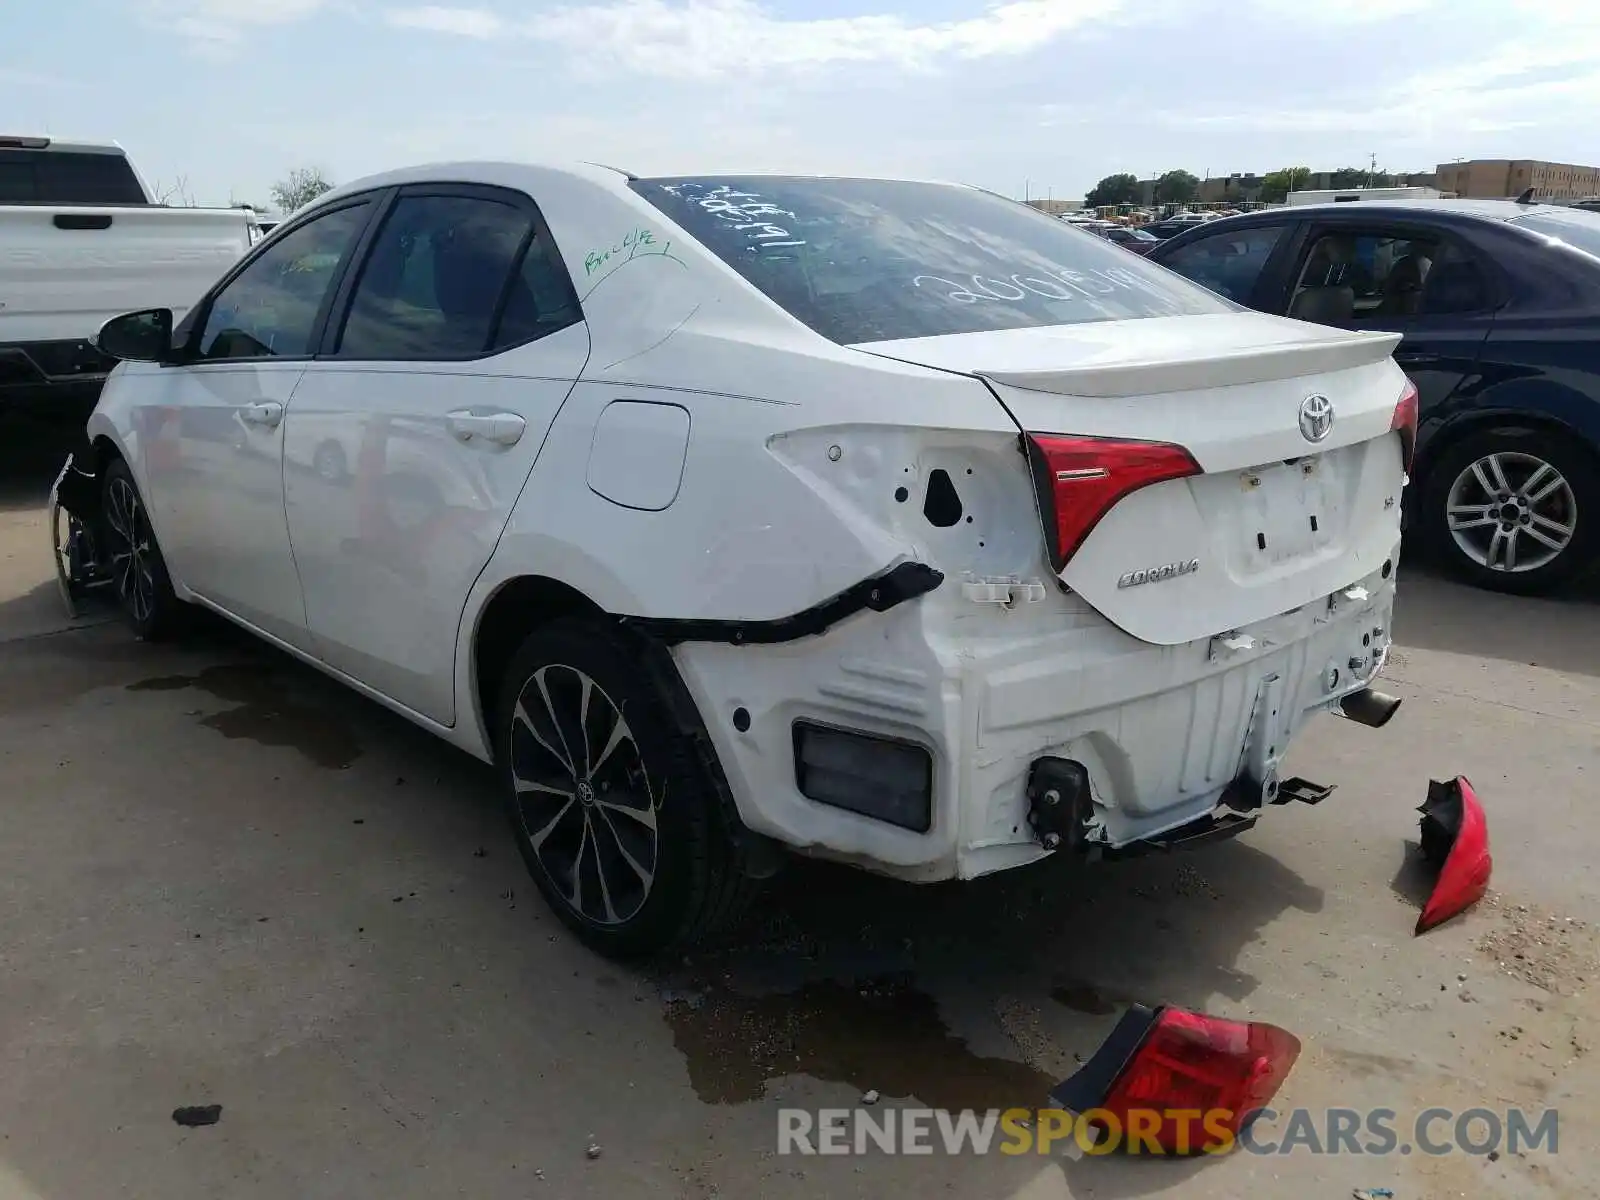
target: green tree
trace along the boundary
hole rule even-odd
[[[1356,167],[1344,167],[1330,173],[1330,186],[1337,189],[1344,189],[1366,187],[1386,187],[1395,185],[1395,178],[1391,173]]]
[[[318,168],[295,168],[289,172],[286,178],[272,185],[270,191],[281,212],[287,215],[302,207],[331,189],[334,185]]]
[[[1177,169],[1166,172],[1160,176],[1156,183],[1156,200],[1165,203],[1184,204],[1194,200],[1198,192],[1200,181],[1196,176],[1185,170]]]
[[[1286,199],[1289,192],[1302,189],[1311,175],[1309,168],[1302,166],[1276,170],[1268,173],[1263,178],[1259,199],[1268,203],[1281,203]]]
[[[1141,189],[1137,177],[1131,173],[1118,173],[1103,178],[1086,194],[1085,203],[1088,207],[1096,207],[1134,203],[1139,200]]]

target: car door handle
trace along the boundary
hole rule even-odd
[[[240,414],[243,420],[252,424],[270,428],[276,427],[282,420],[284,413],[283,405],[277,402],[267,401],[248,404],[242,407]]]
[[[459,441],[468,443],[479,440],[506,446],[514,445],[519,441],[526,429],[526,420],[515,413],[501,412],[486,414],[475,413],[463,410],[447,413],[446,424],[451,434]]]
[[[1442,361],[1442,357],[1438,354],[1424,353],[1402,353],[1395,354],[1395,361],[1401,366],[1425,366],[1436,365]]]

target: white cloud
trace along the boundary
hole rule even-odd
[[[1455,65],[1421,68],[1385,83],[1357,76],[1341,81],[1289,79],[1273,102],[1218,109],[1199,104],[1185,110],[1166,110],[1157,114],[1157,122],[1165,127],[1203,132],[1318,133],[1371,133],[1396,142],[1457,142],[1478,135],[1549,126],[1552,113],[1600,112],[1600,12],[1555,0],[1543,4],[1516,0],[1517,35],[1507,40],[1484,37],[1481,58],[1448,57]],[[1442,19],[1472,20],[1473,10],[1465,5],[1460,10],[1439,9]],[[1431,0],[1391,0],[1401,6],[1420,7]],[[1295,0],[1256,0],[1270,7],[1291,5]],[[1376,16],[1379,0],[1355,0],[1372,6]],[[1512,157],[1529,153],[1512,148]],[[1311,13],[1294,9],[1303,18]]]
[[[425,6],[400,10],[389,15],[390,23],[400,27],[482,39],[489,39],[499,35],[505,30],[505,22],[492,12],[476,9]]]
[[[397,10],[388,17],[395,25],[486,39],[512,34],[562,46],[593,66],[598,59],[643,74],[693,79],[840,64],[887,63],[906,68],[923,68],[942,58],[976,59],[1015,55],[1038,49],[1076,28],[1119,12],[1123,0],[1008,0],[967,19],[931,23],[883,13],[831,18],[785,19],[752,0],[612,0],[607,3],[565,6],[528,21],[513,22],[485,9],[430,7]]]
[[[149,20],[172,30],[202,50],[225,52],[237,46],[246,35],[263,26],[285,25],[300,22],[325,7],[326,0],[155,0],[149,6]]]

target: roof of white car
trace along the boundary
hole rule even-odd
[[[832,173],[733,170],[691,171],[681,170],[668,175],[639,176],[621,167],[584,162],[467,160],[421,164],[400,168],[350,181],[334,189],[326,195],[333,197],[374,188],[424,182],[505,182],[529,171],[545,174],[554,173],[612,188],[623,188],[628,182],[643,178],[717,178],[736,177],[750,179],[864,179],[970,187],[957,181],[883,175],[875,176]]]

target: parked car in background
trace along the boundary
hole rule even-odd
[[[1485,587],[1521,593],[1545,592],[1593,565],[1600,554],[1600,215],[1573,208],[1505,201],[1421,200],[1309,206],[1247,214],[1186,232],[1159,245],[1150,258],[1242,305],[1339,328],[1390,331],[1404,336],[1396,357],[1421,392],[1419,437],[1407,508],[1418,534],[1460,574]]]
[[[640,178],[604,168],[457,164],[397,172],[346,185],[295,213],[177,323],[166,308],[123,315],[101,330],[101,347],[123,357],[90,420],[78,518],[95,524],[125,617],[145,637],[170,632],[190,602],[216,611],[478,757],[498,763],[511,828],[536,883],[560,917],[602,952],[625,954],[684,945],[722,919],[783,845],[915,881],[972,878],[1060,853],[1083,860],[1234,835],[1273,804],[1324,799],[1329,789],[1279,775],[1294,736],[1311,714],[1334,709],[1376,725],[1397,705],[1370,690],[1389,646],[1402,484],[1415,396],[1391,356],[1397,337],[1319,329],[1241,310],[1200,287],[991,192],[926,182],[768,176]]]
[[[1146,224],[1143,228],[1161,241],[1197,227],[1205,225],[1216,219],[1208,214],[1193,212],[1183,212]]]
[[[1160,239],[1146,230],[1138,227],[1112,224],[1104,230],[1102,235],[1114,243],[1137,254],[1148,254],[1150,250],[1160,243]]]
[[[92,335],[108,317],[131,308],[160,305],[182,314],[252,242],[249,214],[244,210],[165,207],[155,204],[124,152],[117,146],[65,142],[41,137],[0,136],[0,410],[25,407],[82,420],[114,362],[91,346]]]

